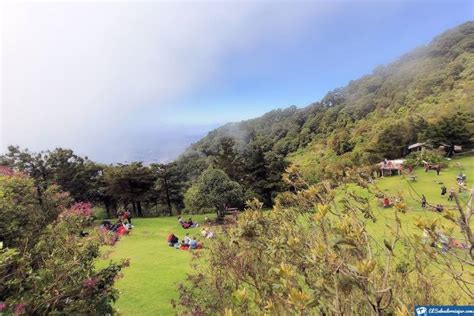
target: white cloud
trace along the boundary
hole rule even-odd
[[[1,25],[2,29],[1,50],[1,149],[12,143],[36,150],[64,146],[100,157],[100,150],[120,150],[120,135],[126,134],[130,124],[140,124],[132,120],[134,113],[145,106],[165,106],[172,99],[194,91],[218,74],[220,63],[234,52],[252,49],[259,45],[290,40],[294,32],[315,16],[324,14],[330,7],[325,5],[311,6],[312,10],[305,9],[310,5],[285,3],[251,2],[99,2],[7,2],[2,4]]]

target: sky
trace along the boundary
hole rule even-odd
[[[35,1],[1,0],[0,11],[0,152],[13,144],[35,151],[66,147],[99,162],[111,163],[141,160],[148,162],[172,160],[209,131],[223,124],[257,117],[273,109],[295,105],[301,108],[319,100],[329,91],[371,72],[376,66],[388,63],[418,46],[428,44],[432,38],[448,29],[474,18],[474,0],[378,1],[335,0],[331,1],[123,1]]]

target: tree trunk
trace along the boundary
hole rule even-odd
[[[172,216],[172,208],[171,204],[169,191],[167,179],[168,178],[164,177],[165,191],[166,195],[166,199],[168,208],[169,216]]]
[[[41,208],[42,208],[43,204],[42,194],[41,189],[39,185],[36,186],[37,192],[37,196],[38,196],[37,198]]]
[[[132,200],[132,204],[133,214],[134,216],[138,216],[136,203],[134,202],[136,201]]]
[[[106,211],[107,218],[111,218],[110,206],[110,202],[106,197],[104,200],[104,204]]]
[[[216,208],[216,212],[217,216],[216,221],[221,224],[224,223],[225,214],[225,210],[224,206],[219,206],[221,207]]]
[[[141,202],[139,201],[136,202],[137,208],[137,212],[139,217],[143,217],[142,207],[141,206]]]

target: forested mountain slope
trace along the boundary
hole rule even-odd
[[[320,101],[300,109],[292,107],[272,111],[258,118],[240,122],[227,124],[211,132],[198,142],[192,145],[178,161],[194,156],[197,160],[206,157],[207,161],[215,161],[217,156],[228,156],[223,168],[235,180],[239,181],[239,169],[241,164],[250,166],[255,163],[249,156],[261,156],[262,171],[279,173],[285,164],[281,160],[283,156],[300,165],[307,178],[314,181],[341,171],[342,167],[372,163],[385,157],[394,158],[404,155],[408,144],[436,137],[441,142],[443,137],[432,134],[440,124],[454,122],[461,123],[459,136],[447,135],[445,141],[453,141],[460,144],[469,145],[473,130],[472,119],[474,112],[474,22],[470,21],[446,32],[435,38],[429,45],[418,48],[404,55],[391,64],[377,67],[371,74],[350,82],[346,87],[336,89],[330,92]]]

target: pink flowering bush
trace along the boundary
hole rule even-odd
[[[75,215],[85,217],[87,218],[92,216],[92,204],[89,202],[78,202],[80,203],[76,203],[70,208],[70,212],[74,213]]]
[[[80,202],[73,204],[70,208],[66,209],[61,215],[63,217],[76,216],[84,219],[88,219],[93,216],[92,215],[92,204],[89,202]]]
[[[26,309],[26,305],[24,303],[20,303],[15,306],[14,313],[15,316],[25,314]]]
[[[94,230],[88,229],[89,234],[86,238],[82,233],[92,222],[92,204],[85,202],[77,203],[70,206],[69,194],[64,194],[52,185],[42,194],[42,204],[38,202],[34,185],[31,179],[25,178],[0,176],[0,214],[2,218],[0,222],[0,236],[3,236],[4,247],[0,251],[0,314],[9,315],[48,315],[52,314],[69,315],[114,315],[113,303],[118,297],[118,292],[113,286],[122,268],[129,263],[110,263],[104,268],[98,269],[95,264],[100,255],[100,248],[104,243],[113,244],[119,239],[115,234],[104,235],[106,239]]]
[[[88,202],[79,202],[74,204],[70,207],[64,210],[59,216],[61,220],[68,222],[71,226],[75,228],[75,230],[79,231],[86,227],[91,225],[93,223],[92,210],[92,204]]]
[[[98,279],[96,278],[88,278],[83,281],[83,286],[86,288],[91,288],[95,286],[98,282]]]

